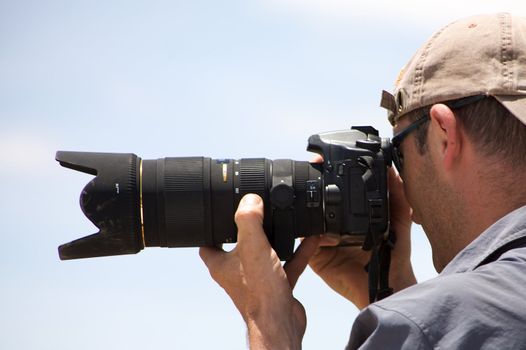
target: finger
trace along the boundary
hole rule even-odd
[[[389,173],[390,200],[391,216],[391,227],[396,236],[396,243],[392,252],[391,261],[391,270],[390,283],[396,287],[396,289],[403,288],[416,282],[412,271],[410,258],[411,254],[411,209],[406,197],[402,180],[392,169]]]
[[[320,239],[319,246],[322,247],[330,247],[337,246],[340,244],[341,240],[341,236],[337,234],[336,234],[327,233],[319,235]],[[307,238],[300,238],[300,241],[302,241]]]
[[[311,163],[322,163],[324,161],[322,156],[318,154],[314,155],[310,162]]]
[[[295,285],[308,264],[309,260],[313,256],[317,249],[320,241],[320,236],[311,236],[303,239],[298,248],[295,252],[293,258],[289,261],[283,267],[285,271],[291,288],[294,288]]]
[[[237,247],[270,247],[262,226],[264,213],[263,202],[259,196],[254,194],[246,194],[241,200],[235,215],[235,220],[238,230],[238,243]]]
[[[402,197],[405,201],[405,196],[403,186],[403,181],[399,175],[395,170],[394,168],[390,168],[388,171],[389,188],[390,192],[391,195],[395,195],[397,197]]]
[[[411,222],[411,209],[406,197],[403,185],[403,182],[399,175],[391,168],[389,171],[389,187],[390,199],[391,219],[393,220],[393,224],[402,225],[404,229],[409,229]]]
[[[340,235],[332,234],[324,234],[320,236],[320,242],[319,246],[322,247],[333,247],[339,245],[341,241],[341,237]]]

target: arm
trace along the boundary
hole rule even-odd
[[[300,349],[306,325],[306,316],[303,306],[293,296],[292,291],[296,282],[318,245],[319,237],[313,237],[303,240],[292,260],[283,266],[268,241],[262,227],[263,217],[263,203],[260,197],[253,195],[246,195],[240,203],[234,218],[238,228],[238,243],[232,251],[226,252],[219,248],[201,247],[200,256],[207,266],[213,279],[227,292],[247,324],[250,348],[259,349]]]

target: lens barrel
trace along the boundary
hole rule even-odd
[[[278,244],[282,240],[290,240],[292,245],[294,237],[323,233],[324,227],[323,219],[321,166],[300,161],[286,160],[273,161],[262,158],[240,159],[213,159],[205,157],[179,157],[142,161],[142,203],[145,246],[182,247],[210,246],[225,243],[236,242],[237,232],[233,217],[240,200],[245,194],[254,193],[260,196],[264,201],[264,227],[270,241]],[[289,237],[277,237],[276,233],[286,226]]]

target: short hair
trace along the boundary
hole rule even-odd
[[[497,156],[512,165],[526,167],[526,126],[498,101],[494,97],[488,96],[488,97],[453,111],[466,133],[470,138],[481,154],[488,157],[493,157]],[[425,122],[415,130],[415,136],[417,148],[420,154],[424,154],[427,149],[427,133],[429,122]],[[431,106],[426,106],[410,112],[403,117],[408,119],[414,121],[422,117],[430,112]]]

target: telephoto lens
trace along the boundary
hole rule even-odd
[[[233,218],[240,200],[247,193],[257,193],[264,201],[264,229],[271,244],[283,261],[289,259],[293,252],[294,238],[324,233],[322,186],[322,165],[286,159],[272,161],[264,158],[240,159],[213,159],[205,157],[178,157],[144,160],[132,154],[74,152],[58,151],[56,157],[62,166],[96,175],[81,192],[80,203],[84,213],[101,231],[97,233],[59,246],[59,255],[62,260],[101,256],[136,253],[145,247],[190,247],[209,246],[236,242],[237,230]]]
[[[59,255],[61,260],[136,253],[146,247],[189,247],[210,246],[236,242],[237,236],[234,214],[241,199],[246,193],[258,194],[264,201],[264,230],[271,245],[281,260],[288,260],[293,256],[295,238],[325,233],[340,237],[340,245],[353,245],[372,252],[368,266],[369,276],[370,302],[375,301],[379,295],[388,295],[390,252],[395,240],[389,229],[389,214],[387,169],[392,163],[392,142],[387,138],[380,138],[377,130],[370,126],[354,126],[350,129],[316,134],[309,137],[307,150],[321,155],[324,162],[315,164],[287,159],[269,160],[264,158],[230,159],[215,159],[204,157],[174,157],[151,160],[143,160],[134,154],[57,151],[56,158],[62,166],[91,174],[95,176],[84,188],[80,197],[81,210],[101,231],[59,246]]]
[[[280,258],[285,261],[292,257],[295,238],[327,233],[338,235],[343,245],[358,245],[367,251],[379,246],[388,238],[389,224],[387,169],[391,164],[392,147],[389,139],[379,137],[377,130],[369,126],[357,126],[350,129],[312,135],[309,139],[307,150],[321,155],[325,161],[315,164],[287,159],[270,160],[265,158],[229,159],[215,159],[204,157],[172,157],[149,160],[143,160],[132,153],[99,153],[58,151],[56,157],[62,166],[91,174],[95,176],[84,188],[80,197],[81,210],[101,230],[92,235],[59,246],[59,255],[62,260],[80,258],[137,253],[145,247],[187,247],[210,246],[236,242],[237,236],[234,214],[241,199],[245,194],[255,193],[264,200],[264,229],[270,243]]]

